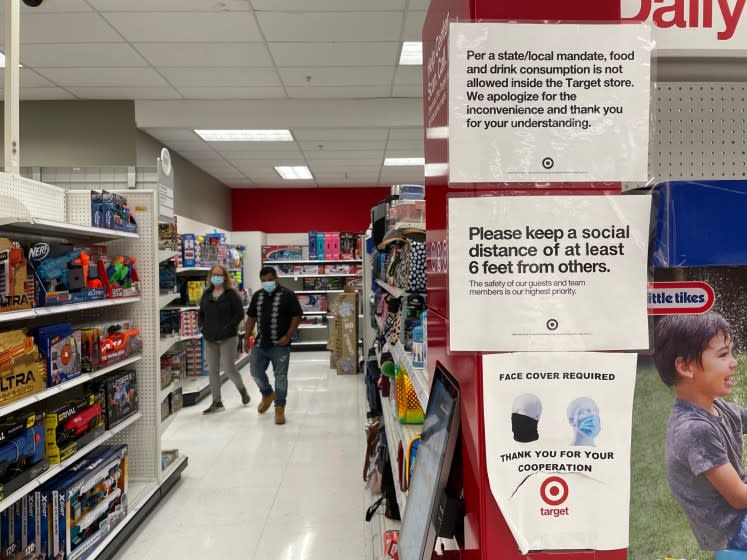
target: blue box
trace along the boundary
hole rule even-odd
[[[653,247],[652,262],[654,267],[738,266],[747,264],[747,231],[743,225],[747,214],[747,181],[713,181],[692,182],[674,181],[658,185],[654,191],[655,198],[658,202],[656,239]]]
[[[316,241],[317,260],[325,260],[325,234],[322,232],[317,232]]]
[[[308,253],[309,251],[308,260],[315,260],[318,258],[317,253],[317,231],[308,231]]]
[[[75,378],[81,374],[81,331],[73,328],[71,323],[52,325],[39,328],[36,334],[36,341],[39,348],[46,358],[47,370],[47,386],[51,387]]]

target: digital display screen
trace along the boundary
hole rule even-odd
[[[440,496],[446,485],[459,430],[457,410],[459,402],[459,393],[456,384],[441,368],[437,368],[432,385],[423,427],[422,437],[417,456],[398,544],[399,556],[401,560],[415,560],[430,559],[435,543],[437,531],[437,509]]]

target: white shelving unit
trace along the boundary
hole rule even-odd
[[[160,411],[160,381],[154,372],[158,372],[160,343],[159,312],[162,302],[158,287],[158,232],[157,221],[158,199],[155,192],[148,190],[120,191],[127,197],[138,224],[138,233],[132,233],[91,227],[90,191],[67,191],[61,188],[16,176],[0,173],[0,235],[19,240],[98,243],[106,243],[108,255],[126,255],[135,257],[142,291],[139,297],[95,301],[0,314],[0,323],[7,329],[53,324],[57,320],[71,321],[75,325],[103,321],[129,320],[139,328],[143,346],[142,353],[99,371],[82,375],[72,380],[0,408],[1,417],[124,367],[137,371],[139,412],[108,431],[59,465],[55,465],[17,491],[0,501],[0,510],[6,509],[23,496],[105,442],[128,445],[130,488],[128,497],[129,511],[127,518],[102,540],[88,558],[97,558],[112,541],[129,532],[128,522],[137,519],[145,505],[159,500],[188,462],[184,456],[176,468],[164,473],[161,468]]]
[[[400,441],[406,451],[411,440],[421,433],[422,426],[418,425],[406,425],[400,424],[396,413],[395,402],[393,398],[381,398],[390,461],[396,478],[397,460],[397,451]],[[404,516],[407,498],[405,493],[402,492],[395,478],[395,486],[400,515]]]

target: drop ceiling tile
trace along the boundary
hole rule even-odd
[[[422,30],[425,18],[426,11],[408,11],[406,15],[405,22],[404,34],[403,41],[422,41]]]
[[[335,43],[329,42],[325,43],[309,42],[305,43],[291,42],[270,43],[269,48],[277,67],[320,67],[343,66],[391,66],[397,63],[400,46],[399,42]]]
[[[348,151],[350,152],[324,153],[306,154],[306,159],[310,164],[317,163],[324,165],[375,165],[380,164],[383,160],[383,152],[375,151]]]
[[[56,68],[69,67],[128,67],[147,66],[148,64],[131,46],[125,43],[100,43],[40,44],[33,44],[25,45],[21,51],[22,57],[21,61],[25,66],[38,67],[52,67]]]
[[[290,68],[280,68],[278,71],[283,82],[287,86],[292,87],[296,86],[309,87],[350,86],[390,86],[393,78],[393,67],[380,66],[376,67],[353,67],[322,67],[311,69],[302,67]],[[306,80],[310,77],[310,81]]]
[[[394,79],[396,85],[419,85],[422,89],[422,66],[401,66],[396,69]]]
[[[75,97],[70,93],[60,88],[52,87],[22,87],[20,91],[20,100],[64,100],[75,99]]]
[[[423,89],[421,85],[399,85],[395,83],[392,92],[392,97],[401,98],[422,98],[423,94]]]
[[[20,36],[21,44],[46,43],[83,43],[106,42],[118,42],[122,39],[106,22],[102,17],[94,12],[88,13],[39,13],[35,12],[25,13],[21,20],[21,31]],[[4,37],[4,25],[2,31]]]
[[[277,87],[281,85],[276,72],[273,68],[214,68],[210,67],[192,68],[172,68],[162,67],[158,69],[169,82],[176,87],[240,87],[244,86]]]
[[[301,13],[257,12],[257,18],[268,42],[352,42],[399,41],[403,17],[403,12],[385,12]]]
[[[379,176],[378,171],[372,172],[362,172],[350,171],[348,172],[323,172],[315,175],[317,182],[321,185],[339,185],[353,182],[370,184],[378,182]]]
[[[180,99],[179,94],[172,88],[166,87],[79,87],[67,87],[68,90],[81,99],[141,99],[145,100]]]
[[[209,146],[218,153],[233,157],[239,157],[240,154],[244,154],[248,158],[253,158],[258,155],[262,157],[272,157],[276,155],[290,154],[301,155],[301,152],[295,142],[253,142],[208,142]]]
[[[138,11],[199,11],[212,12],[235,11],[248,11],[252,8],[246,0],[143,0],[89,0],[91,5],[96,9],[103,12],[112,11],[123,11],[127,12]]]
[[[393,128],[389,130],[389,141],[398,141],[415,140],[422,141],[424,134],[422,128]]]
[[[314,153],[319,151],[334,152],[353,150],[378,150],[383,151],[385,144],[385,140],[368,140],[342,141],[318,141],[298,142],[301,149],[306,153]]]
[[[134,47],[154,66],[173,67],[269,67],[273,65],[267,47],[261,43],[135,43]]]
[[[234,158],[229,156],[225,156],[226,160],[243,171],[251,171],[266,170],[267,172],[274,171],[274,166],[281,165],[295,166],[300,165],[306,165],[306,161],[303,157],[295,156],[281,156],[270,158],[259,158],[255,159],[247,158]]]
[[[274,87],[185,87],[181,86],[177,88],[186,99],[228,99],[232,100],[247,99],[269,99],[286,98],[285,90],[280,86]]]
[[[341,99],[362,98],[377,98],[389,97],[390,88],[387,86],[374,87],[376,86],[350,86],[322,87],[301,86],[297,87],[285,87],[288,93],[288,97],[297,99],[306,98],[324,99],[335,98]]]
[[[321,140],[339,141],[356,140],[386,140],[389,130],[385,128],[366,129],[354,128],[299,128],[292,131],[295,139],[299,142],[305,142]]]
[[[28,87],[53,87],[56,85],[32,69],[23,68],[19,70],[20,86],[22,89]],[[0,74],[0,88],[4,85],[5,75],[3,70]]]
[[[369,11],[373,10],[384,11],[405,10],[405,0],[376,0],[374,3],[369,0],[315,0],[311,2],[308,0],[251,0],[251,3],[255,10],[260,11],[281,11],[285,12],[296,11],[331,11],[335,12],[354,11]]]
[[[191,12],[133,12],[131,13],[106,13],[107,20],[130,42],[261,42],[262,38],[253,16],[250,12],[231,12],[213,13]]]
[[[125,88],[132,87],[165,87],[169,85],[153,68],[119,68],[97,67],[95,68],[37,68],[36,70],[43,76],[63,87],[121,87]]]

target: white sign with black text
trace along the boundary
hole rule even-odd
[[[644,182],[648,180],[648,153],[651,77],[651,30],[647,24],[584,24],[451,23],[449,39],[449,144],[450,183],[522,182],[574,182],[607,181]]]
[[[647,270],[651,197],[647,195],[615,195],[611,196],[498,196],[450,199],[448,213],[450,346],[451,351],[553,351],[634,350],[648,347],[647,294]]]
[[[627,548],[630,487],[630,453],[633,400],[637,354],[589,353],[521,353],[483,355],[483,391],[485,422],[486,459],[491,491],[522,552],[551,549],[581,549],[611,550]]]

